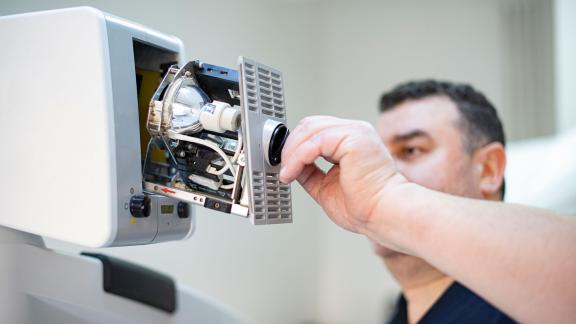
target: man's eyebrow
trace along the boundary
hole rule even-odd
[[[419,137],[426,137],[430,138],[430,135],[426,132],[422,130],[414,130],[403,134],[395,135],[392,140],[393,143],[403,142]]]

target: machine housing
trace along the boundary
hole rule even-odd
[[[0,42],[4,48],[0,64],[1,114],[0,141],[3,152],[0,156],[1,196],[0,225],[21,231],[91,247],[145,244],[185,239],[193,233],[195,226],[193,209],[188,207],[191,200],[154,187],[144,188],[143,168],[149,136],[146,124],[152,96],[171,67],[184,65],[184,48],[180,40],[92,8],[81,7],[10,16],[0,18]],[[238,81],[238,98],[241,110],[244,139],[253,138],[251,143],[244,142],[245,168],[255,167],[241,184],[248,192],[238,214],[251,218],[254,224],[291,222],[290,194],[289,187],[278,182],[279,165],[264,164],[265,140],[269,144],[271,134],[261,131],[267,118],[285,121],[284,104],[282,100],[282,116],[272,114],[262,119],[267,110],[260,105],[263,99],[257,87],[247,92],[247,83],[257,81],[259,75],[243,76],[241,71]],[[269,206],[267,202],[274,202],[281,187],[283,205]],[[258,185],[267,178],[271,187]],[[244,70],[245,59],[240,58],[240,70]],[[248,60],[250,67],[258,63]],[[252,118],[246,114],[252,108]],[[260,162],[254,162],[260,153]],[[253,175],[262,175],[256,181]]]

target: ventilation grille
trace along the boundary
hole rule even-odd
[[[281,75],[261,67],[257,67],[249,63],[244,63],[245,78],[247,91],[247,105],[249,110],[255,112],[280,119],[285,119],[285,108],[283,92],[283,84]],[[258,105],[258,97],[260,100],[260,105]]]
[[[282,184],[278,177],[280,169],[279,165],[271,166],[266,159],[267,150],[264,146],[263,130],[268,121],[273,120],[286,124],[286,115],[282,76],[280,72],[274,69],[245,58],[241,57],[239,61],[241,74],[241,96],[243,119],[243,129],[246,136],[247,168],[247,175],[250,175],[250,191],[251,219],[255,225],[287,223],[292,222],[292,214],[290,185]]]
[[[278,179],[278,173],[267,173],[265,177],[262,172],[253,172],[254,215],[255,219],[262,221],[267,219],[267,223],[285,222],[290,220],[292,211],[291,206],[291,197],[290,186],[282,183]]]
[[[253,172],[253,183],[252,181],[253,189],[254,212],[254,216],[256,220],[265,220],[266,214],[266,205],[267,207],[265,193],[266,193],[263,174],[262,172]]]

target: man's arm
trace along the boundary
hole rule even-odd
[[[524,323],[568,322],[576,320],[576,223],[573,219],[557,215],[545,210],[504,203],[462,198],[429,190],[414,184],[404,184],[384,194],[376,210],[387,211],[374,216],[373,220],[362,232],[376,241],[400,247],[404,251],[422,258],[443,272],[448,274],[517,320]]]
[[[420,257],[465,285],[517,320],[523,322],[565,322],[576,319],[576,221],[543,210],[508,204],[468,199],[432,191],[406,181],[395,169],[394,163],[375,131],[366,123],[327,117],[312,117],[304,120],[293,131],[286,144],[283,154],[282,181],[287,182],[297,179],[311,196],[319,203],[334,222],[346,229],[364,234],[382,245]],[[313,163],[320,156],[334,163],[332,169],[326,174]]]

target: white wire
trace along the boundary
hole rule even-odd
[[[235,150],[234,155],[232,158],[232,162],[235,163],[240,155],[240,151],[242,150],[242,128],[238,129],[238,139],[236,142],[236,152]],[[220,188],[221,188],[225,190],[234,189],[234,185],[236,184],[236,181],[233,182],[229,184],[220,186]],[[233,177],[236,178],[236,176]]]
[[[236,163],[237,160],[240,154],[243,142],[242,141],[242,130],[241,127],[238,131],[238,135],[236,151],[235,150],[234,156],[233,156],[231,161],[235,163]]]
[[[219,187],[226,190],[233,189],[236,183],[236,178],[235,178],[233,183],[231,183],[226,185],[222,185]],[[242,175],[241,179],[239,180],[241,183],[241,187],[244,187],[245,175],[246,174],[245,171]]]
[[[221,185],[220,188],[223,189],[227,190],[235,188],[234,187],[235,183],[230,183],[232,184],[225,185]]]
[[[220,155],[224,159],[225,165],[221,169],[216,171],[214,174],[218,175],[222,175],[229,169],[235,178],[236,174],[233,164],[227,155],[215,144],[209,141],[185,135],[179,134],[171,130],[167,132],[168,137],[173,139],[185,141],[194,143],[205,146],[210,148]]]
[[[176,131],[175,132],[180,134],[191,133],[197,133],[203,130],[202,124],[199,122],[197,122],[187,127],[179,129]]]
[[[236,163],[241,151],[242,145],[243,144],[242,139],[242,131],[241,127],[238,131],[237,146],[234,155],[231,160],[234,163]],[[219,187],[226,190],[232,189],[234,188],[235,182],[232,183],[227,185],[223,185]]]

